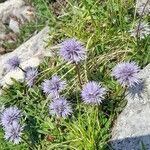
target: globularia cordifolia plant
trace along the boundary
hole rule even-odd
[[[74,38],[69,38],[71,39],[67,39],[63,41],[60,45],[61,46],[60,51],[60,55],[65,61],[75,64],[78,76],[80,87],[81,88],[82,88],[82,84],[80,75],[79,64],[80,63],[84,60],[85,60],[86,56],[86,50],[84,46],[83,47],[83,43]]]
[[[11,141],[9,142],[13,142],[15,144],[19,144],[21,140],[21,136],[23,128],[24,127],[20,125],[19,120],[21,118],[22,114],[20,110],[15,106],[13,107],[6,108],[2,111],[1,118],[1,122],[0,120],[2,127],[3,125],[3,129],[5,132],[5,139]]]
[[[63,90],[64,90],[67,84],[66,81],[61,80],[59,76],[55,75],[49,80],[44,80],[44,82],[42,84],[42,89],[45,94],[48,95],[53,98],[54,97],[59,97],[59,93]]]
[[[6,63],[9,70],[14,70],[18,68],[19,67],[20,67],[21,60],[20,59],[18,56],[13,56],[12,58],[8,59]]]
[[[136,83],[140,82],[140,77],[139,79],[138,73],[140,70],[139,66],[134,62],[123,62],[118,64],[113,68],[112,72],[112,76],[115,77],[122,86],[124,87],[128,86],[127,87],[131,86],[130,87],[134,85]]]
[[[37,68],[31,67],[27,67],[25,70],[24,76],[26,84],[28,87],[32,87],[38,74],[38,72]]]
[[[105,93],[106,95],[106,89],[104,88],[98,83],[94,81],[91,81],[89,82],[84,85],[82,90],[81,93],[82,101],[83,99],[84,103],[88,104],[92,104],[99,105],[102,101],[104,98]]]
[[[59,98],[58,98],[52,101],[50,105],[49,106],[49,112],[50,114],[59,118],[61,117],[65,118],[70,115],[71,115],[72,111],[71,105],[70,104],[65,98],[61,97]]]
[[[11,141],[9,142],[13,142],[15,144],[19,144],[21,141],[21,135],[23,130],[23,126],[20,125],[19,122],[15,121],[13,121],[12,124],[6,127],[4,127],[5,133],[5,139]]]
[[[24,72],[26,71],[20,66],[21,62],[21,59],[16,55],[6,61],[7,68],[9,71],[14,70],[16,70],[18,68],[22,70]]]
[[[71,63],[75,64],[76,67],[79,80],[81,91],[80,90],[81,98],[82,102],[89,105],[96,105],[96,107],[102,103],[105,98],[106,93],[106,89],[97,81],[89,81],[83,85],[80,77],[79,64],[86,59],[86,50],[81,42],[73,38],[72,39],[68,39],[61,43],[60,54],[65,60]],[[63,90],[65,90],[67,83],[66,81],[61,79],[62,78],[56,75],[54,75],[49,79],[47,79],[43,81],[41,86],[42,90],[46,97],[50,97],[50,104],[48,104],[47,109],[49,110],[49,114],[54,117],[59,118],[66,119],[68,116],[73,115],[73,111],[71,103],[65,98],[61,95]],[[21,125],[19,119],[21,118],[22,114],[20,110],[16,107],[15,106],[13,107],[6,108],[2,111],[1,118],[1,125],[2,125],[5,132],[5,139],[6,139],[18,145],[23,137],[21,137],[24,128]],[[138,77],[138,73],[140,70],[139,66],[134,62],[124,62],[117,64],[112,70],[112,76],[115,77],[122,86],[123,87],[131,87],[140,82],[140,78]],[[10,70],[13,70],[17,68],[21,68],[24,74],[24,79],[27,86],[27,87],[32,88],[35,83],[36,83],[36,79],[38,75],[38,69],[36,68],[29,67],[24,70],[20,67],[20,64],[21,60],[16,56],[9,59],[10,60],[6,63],[9,65]],[[100,110],[96,109],[98,113],[98,111]]]
[[[12,124],[14,121],[18,121],[20,119],[22,115],[20,110],[15,106],[13,107],[5,108],[2,113],[1,116],[1,125],[4,127],[6,127]]]

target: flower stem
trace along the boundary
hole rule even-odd
[[[127,89],[128,89],[126,85],[124,89],[124,90],[121,96],[122,101],[124,98],[125,100]]]
[[[76,70],[78,77],[80,89],[82,89],[82,84],[80,74],[79,65],[75,63],[76,69]]]
[[[23,69],[19,66],[18,68],[24,72],[25,74],[25,70]]]
[[[32,146],[25,138],[21,137],[22,140],[28,145],[30,150],[34,150],[34,148]]]

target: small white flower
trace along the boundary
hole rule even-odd
[[[150,28],[148,24],[149,23],[141,22],[142,23],[137,22],[133,28],[133,30],[132,28],[129,32],[131,33],[131,36],[136,37],[134,38],[139,37],[141,39],[143,39],[149,35],[150,33]]]

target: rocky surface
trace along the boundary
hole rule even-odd
[[[111,143],[114,149],[117,150],[141,150],[142,145],[144,146],[146,150],[150,150],[150,118],[149,120],[150,112],[150,74],[149,76],[150,69],[150,65],[149,65],[143,69],[140,73],[139,76],[142,78],[142,82],[134,87],[130,89],[129,89],[127,97],[128,103],[126,107],[123,111],[119,116],[116,122],[112,131],[112,136]]]
[[[145,15],[150,14],[150,0],[137,0],[136,3],[136,7],[137,11],[139,14],[140,15]],[[146,6],[146,4],[147,4],[147,5]]]
[[[34,67],[38,66],[44,56],[51,56],[50,50],[47,47],[46,49],[47,44],[46,41],[48,40],[49,34],[49,28],[47,27],[46,26],[43,30],[23,44],[15,50],[13,52],[0,56],[0,83],[1,87],[5,87],[7,85],[5,84],[10,84],[12,83],[11,78],[12,77],[18,80],[20,80],[22,81],[24,77],[22,71],[18,69],[18,70],[13,71],[9,72],[7,70],[6,61],[10,58],[16,55],[22,60],[22,61],[21,65],[23,69],[29,66]]]
[[[14,42],[15,39],[12,40],[9,35],[11,34],[15,34],[17,35],[20,31],[20,27],[25,24],[29,22],[35,18],[35,11],[33,7],[26,5],[25,1],[23,0],[8,0],[0,4],[0,48],[1,48],[4,41],[9,42]],[[0,50],[0,54],[2,53]],[[13,37],[18,37],[16,36],[15,36]],[[9,41],[8,39],[9,37]]]

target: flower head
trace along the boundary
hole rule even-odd
[[[21,127],[21,125],[16,121],[15,121],[11,124],[13,125],[10,125],[4,128],[5,132],[5,139],[11,141],[9,142],[13,142],[15,144],[19,144],[21,140],[21,134],[23,133],[21,133],[23,129],[23,127]]]
[[[3,127],[6,127],[10,125],[15,121],[19,121],[18,120],[21,116],[22,115],[20,110],[16,107],[11,107],[4,109],[1,115],[1,123]]]
[[[106,94],[106,89],[101,86],[101,85],[94,81],[91,81],[89,82],[83,86],[83,88],[81,92],[81,96],[83,101],[88,104],[95,104],[97,105],[101,103],[103,99],[105,94]]]
[[[134,84],[139,82],[140,80],[140,79],[137,74],[140,70],[140,69],[136,64],[135,62],[122,62],[124,63],[120,63],[115,66],[112,71],[112,76],[113,76],[119,81],[122,86],[133,86]]]
[[[8,66],[9,71],[10,70],[14,70],[17,69],[20,65],[21,61],[18,56],[14,56],[11,58],[7,60],[9,61],[6,62]]]
[[[72,113],[72,109],[70,105],[66,100],[67,99],[61,98],[59,98],[55,100],[50,104],[49,109],[49,111],[51,115],[56,115],[57,117],[61,117],[65,118]]]
[[[28,86],[31,87],[33,86],[35,79],[38,73],[37,68],[36,68],[29,67],[25,69],[25,81]]]
[[[71,38],[73,39],[67,39],[63,42],[62,42],[60,50],[60,55],[67,61],[72,63],[76,63],[76,64],[85,59],[86,55],[86,54],[85,50],[86,51],[82,43],[81,42],[76,40],[77,39]]]
[[[45,94],[52,95],[58,95],[60,91],[61,92],[66,86],[66,82],[61,80],[58,76],[54,75],[56,76],[53,76],[51,80],[45,80],[42,84],[42,88]]]
[[[140,39],[144,39],[146,37],[150,34],[150,28],[148,24],[148,23],[143,22],[139,23],[140,22],[136,23],[133,29],[131,31],[130,29],[131,36],[135,37],[135,38],[139,37]]]

